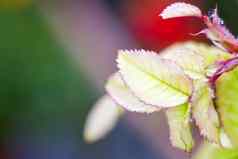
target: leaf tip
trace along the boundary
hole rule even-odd
[[[162,11],[160,15],[163,19],[167,19],[179,17],[185,17],[189,16],[198,17],[202,17],[202,13],[200,9],[197,7],[193,5],[187,3],[181,2],[178,2],[174,3],[168,6]]]
[[[111,98],[110,96],[106,95],[103,96],[103,97],[98,100],[89,113],[87,118],[86,121],[83,133],[83,137],[86,143],[93,143],[98,141],[105,137],[115,126],[116,124],[123,112],[122,112]]]
[[[222,147],[230,149],[231,148],[233,148],[233,146],[229,138],[225,132],[223,128],[220,133],[220,142]]]

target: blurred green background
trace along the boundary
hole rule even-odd
[[[85,117],[86,112],[85,108],[94,101],[97,93],[92,88],[92,84],[83,75],[81,70],[72,66],[70,58],[65,55],[65,50],[55,39],[45,21],[44,21],[35,4],[30,4],[26,7],[22,8],[5,8],[0,11],[1,26],[0,35],[0,53],[1,51],[0,66],[1,70],[0,77],[0,89],[2,108],[0,113],[2,122],[0,123],[11,122],[13,124],[22,120],[26,123],[28,128],[32,127],[41,129],[49,127],[51,122],[55,123],[68,121],[73,122],[78,122]]]

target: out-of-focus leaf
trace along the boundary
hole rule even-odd
[[[216,85],[216,103],[222,122],[225,131],[230,138],[234,146],[238,146],[238,68],[236,68],[231,71],[225,73],[217,80]]]
[[[237,159],[238,157],[238,150],[236,149],[226,149],[220,148],[217,146],[210,143],[206,143],[202,144],[198,151],[197,151],[193,157],[193,159]]]
[[[205,64],[204,59],[201,55],[197,54],[194,50],[188,48],[182,47],[174,48],[176,47],[173,46],[169,47],[160,53],[160,55],[162,58],[169,59],[175,62],[182,67],[185,72],[190,78],[194,79],[198,79],[205,78]]]
[[[212,91],[207,83],[200,81],[195,81],[194,84],[194,92],[191,99],[192,110],[193,118],[194,118],[197,125],[199,127],[200,133],[210,141],[219,144],[219,139],[220,124],[217,112],[216,111],[213,102],[213,96],[214,96]]]
[[[120,107],[116,105],[114,101],[109,96],[105,95],[100,99],[99,100],[93,107],[87,118],[85,127],[84,132],[84,138],[86,142],[91,143],[95,142],[103,138],[104,137],[113,129],[117,122],[123,111]]]
[[[177,65],[173,62],[169,60],[163,59],[158,55],[152,52],[142,50],[138,51],[136,50],[134,51],[119,51],[118,59],[117,60],[119,68],[123,78],[128,86],[136,96],[146,103],[156,106],[165,107],[171,107],[183,104],[187,102],[192,90],[192,84],[191,80],[187,77],[182,69]]]
[[[171,53],[174,49],[174,51],[179,50],[184,48],[189,49],[193,51],[197,54],[203,57],[204,58],[205,68],[212,64],[213,64],[217,61],[221,61],[226,60],[232,57],[232,55],[222,50],[215,47],[213,47],[203,43],[195,42],[190,41],[190,42],[181,43],[175,44],[174,45],[170,47]]]
[[[194,142],[191,131],[190,122],[190,107],[188,104],[184,104],[173,108],[169,108],[166,112],[166,113],[168,120],[170,132],[170,138],[172,145],[185,151],[190,152],[193,147],[194,143]]]
[[[180,17],[190,16],[201,17],[202,15],[201,10],[197,7],[193,5],[182,2],[176,2],[178,3],[174,3],[170,5],[166,8],[164,9],[160,15],[163,19],[166,19]]]
[[[147,105],[142,102],[136,97],[134,96],[127,86],[126,86],[119,73],[114,73],[109,79],[106,85],[106,89],[108,93],[119,105],[124,107],[126,109],[133,112],[144,113],[151,113],[157,111],[161,110],[160,109],[159,107],[155,107],[150,105]]]

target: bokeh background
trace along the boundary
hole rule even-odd
[[[163,8],[176,0],[38,0],[0,0],[0,101],[1,105],[0,114],[0,159],[123,159],[163,159],[190,158],[189,154],[184,153],[171,147],[169,143],[167,124],[162,113],[151,115],[142,115],[127,113],[107,138],[95,144],[89,145],[85,144],[82,138],[82,132],[86,116],[92,105],[104,92],[103,85],[108,75],[115,71],[116,67],[115,60],[117,49],[144,48],[158,51],[175,42],[189,40],[204,40],[204,37],[194,37],[189,34],[199,32],[203,25],[195,18],[184,18],[163,21],[158,15]],[[238,32],[237,12],[238,6],[238,0],[192,0],[185,1],[202,7],[204,12],[218,4],[219,10],[227,25],[236,36]]]

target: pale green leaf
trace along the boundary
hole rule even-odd
[[[182,67],[185,72],[190,78],[195,79],[204,79],[205,77],[205,61],[203,57],[195,52],[194,50],[184,47],[177,47],[171,46],[164,50],[165,51],[160,52],[160,56],[165,59],[169,59],[175,62]]]
[[[220,138],[219,134],[220,128],[220,124],[218,114],[215,109],[213,102],[213,92],[209,86],[209,84],[205,82],[199,81],[195,81],[194,84],[194,92],[191,99],[192,111],[193,117],[197,126],[199,127],[200,133],[201,135],[205,137],[211,142],[213,142],[219,144],[220,142]]]
[[[210,143],[203,143],[195,154],[192,159],[237,159],[238,157],[238,149],[224,149]]]
[[[123,107],[129,111],[141,113],[151,113],[157,111],[161,110],[159,109],[161,108],[149,105],[148,105],[142,102],[136,97],[135,97],[126,85],[122,79],[119,73],[116,73],[111,76],[106,84],[106,89],[108,93],[119,105]]]
[[[188,152],[190,152],[193,147],[194,143],[194,142],[191,131],[190,120],[190,107],[188,104],[184,104],[179,106],[167,109],[166,114],[168,121],[170,133],[170,139],[173,146],[179,148]]]
[[[103,138],[113,129],[117,122],[120,116],[122,115],[123,111],[121,108],[122,107],[117,106],[113,100],[109,96],[105,95],[94,105],[92,109],[88,115],[85,126],[84,133],[84,138],[86,142],[91,143],[95,142]]]
[[[238,68],[236,68],[231,71],[225,73],[217,80],[216,85],[216,103],[222,122],[224,129],[228,136],[231,140],[232,144],[233,145],[237,147],[238,145]]]
[[[213,64],[218,61],[221,61],[226,60],[232,57],[232,55],[222,50],[212,46],[207,45],[207,44],[196,42],[189,41],[189,42],[178,43],[171,46],[170,49],[171,50],[176,50],[185,49],[183,48],[189,49],[195,53],[203,57],[204,63],[205,63],[205,67],[209,67],[208,66]]]
[[[119,51],[118,59],[117,60],[120,71],[125,82],[133,93],[138,97],[144,102],[155,106],[166,107],[171,107],[179,105],[187,102],[190,95],[192,91],[192,83],[190,79],[186,76],[181,67],[177,65],[173,62],[169,60],[163,59],[158,55],[152,52],[142,50],[138,51],[137,50],[133,51]]]

